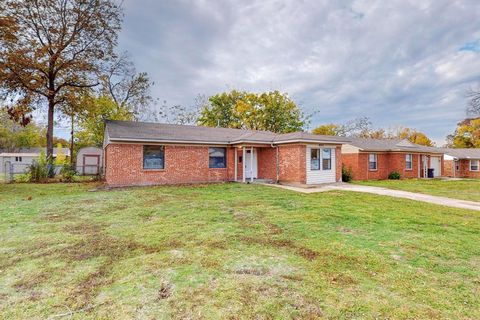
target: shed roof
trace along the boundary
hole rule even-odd
[[[38,147],[35,147],[31,148],[18,148],[7,150],[9,149],[4,149],[0,150],[0,156],[8,157],[15,156],[26,156],[37,157],[41,154],[39,153],[43,150],[46,154],[46,148]],[[55,156],[59,153],[59,149],[65,156],[70,156],[70,150],[67,148],[53,148],[53,155]]]
[[[142,122],[120,121],[106,121],[106,132],[110,141],[140,141],[190,143],[231,144],[249,143],[276,144],[295,142],[335,143],[339,144],[348,142],[349,139],[342,137],[316,135],[303,132],[299,132],[283,134],[278,134],[268,131],[264,131],[224,128],[218,128],[198,126]]]

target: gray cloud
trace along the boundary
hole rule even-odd
[[[480,2],[474,1],[431,0],[363,1],[264,1],[180,1],[126,0],[124,26],[120,39],[120,48],[129,51],[138,69],[149,73],[156,84],[153,91],[155,96],[172,104],[192,105],[196,94],[212,94],[233,88],[257,91],[276,89],[288,92],[308,112],[320,110],[312,122],[312,126],[328,122],[342,122],[356,117],[367,116],[379,127],[406,125],[425,131],[439,142],[454,129],[456,122],[465,115],[465,91],[476,84],[480,75],[480,53],[478,47],[480,36]]]

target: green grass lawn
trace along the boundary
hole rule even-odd
[[[228,184],[186,187],[158,187],[89,192],[93,184],[0,185],[0,318],[42,319],[53,316],[70,319],[124,318],[157,319],[186,318],[190,319],[287,318],[369,319],[480,319],[480,213],[405,200],[358,193],[333,191],[327,193],[305,194],[259,185]]]
[[[480,179],[451,180],[431,179],[406,179],[404,180],[381,180],[359,181],[355,181],[354,183],[358,184],[388,188],[434,195],[472,201],[480,201]]]

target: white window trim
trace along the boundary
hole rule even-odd
[[[413,154],[406,154],[405,157],[405,170],[410,171],[414,170],[413,169]],[[410,162],[409,160],[410,165],[410,169],[408,166],[407,168],[407,162],[408,164],[407,157],[410,156]]]
[[[321,164],[322,171],[328,171],[332,170],[332,148],[321,148],[320,152]],[[323,150],[325,149],[329,149],[330,151],[330,158],[328,158],[330,161],[330,165],[328,169],[325,169],[323,165],[323,159],[324,161],[323,154]]]
[[[369,153],[368,155],[368,159],[367,163],[369,171],[378,171],[378,155],[375,153]],[[375,168],[373,169],[370,168],[370,155],[374,155],[375,157]]]
[[[480,160],[471,159],[469,165],[469,171],[477,172],[480,171]],[[476,170],[472,169],[472,163],[475,162],[476,162],[476,166],[477,168]]]
[[[321,148],[313,147],[311,148],[310,149],[310,171],[321,171],[322,169],[322,155]],[[312,157],[311,157],[313,149],[314,151],[315,149],[318,153],[318,157],[319,165],[318,169],[313,169],[311,163],[312,165]]]

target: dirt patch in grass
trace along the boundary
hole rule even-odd
[[[279,276],[287,280],[294,281],[303,281],[304,279],[304,277],[300,275],[294,275],[296,274],[290,275],[286,274],[283,274]]]
[[[104,227],[99,224],[81,222],[75,225],[66,227],[65,230],[72,234],[79,235],[83,235],[82,239],[63,249],[58,252],[62,258],[70,262],[75,262],[97,258],[103,258],[104,262],[93,272],[79,282],[73,289],[69,295],[68,304],[74,310],[78,310],[86,307],[92,303],[92,298],[95,297],[100,288],[113,283],[114,279],[111,275],[111,270],[117,262],[127,257],[158,252],[180,247],[184,244],[180,241],[174,240],[156,245],[145,245],[126,238],[115,237],[104,233]]]
[[[299,245],[290,240],[284,239],[276,239],[269,237],[241,237],[241,241],[242,241],[248,244],[257,244],[263,246],[268,246],[278,248],[283,248],[287,249],[304,258],[310,261],[315,260],[319,255],[319,253],[313,250],[301,245]]]
[[[284,232],[283,229],[276,225],[272,223],[268,222],[266,224],[269,229],[270,233],[274,235],[278,235],[283,233]]]
[[[108,261],[102,265],[95,271],[91,273],[76,285],[69,295],[67,301],[72,309],[77,310],[84,308],[91,304],[91,301],[101,287],[113,283],[113,278],[109,275],[109,271],[113,265],[114,261]]]
[[[350,285],[354,285],[358,283],[358,281],[351,276],[347,274],[343,273],[339,273],[341,274],[337,274],[330,276],[329,281],[330,279],[330,283],[340,285],[346,285],[346,286]]]
[[[208,248],[225,250],[228,246],[227,242],[225,240],[211,239],[204,242],[203,241],[203,245],[207,246]]]
[[[169,298],[172,294],[172,286],[168,283],[162,283],[161,287],[158,292],[157,299],[157,301]]]
[[[41,272],[32,274],[24,276],[24,277],[19,280],[13,285],[15,289],[19,290],[26,291],[33,289],[45,282],[50,278],[51,274],[50,272],[43,271]]]
[[[54,222],[59,222],[67,220],[73,216],[74,215],[70,212],[64,212],[66,213],[58,214],[51,214],[41,215],[39,218],[39,220],[43,221]]]
[[[83,239],[65,249],[61,250],[61,256],[66,259],[72,261],[79,261],[103,256],[115,260],[123,258],[126,254],[130,254],[134,251],[143,247],[135,242],[104,235],[96,235],[95,237]]]
[[[241,267],[236,269],[235,272],[237,274],[244,274],[249,275],[262,276],[270,274],[270,270],[266,267],[262,266],[257,266],[259,267]]]
[[[338,231],[344,234],[354,234],[358,233],[356,231],[346,227],[345,227],[342,226],[337,228]]]

